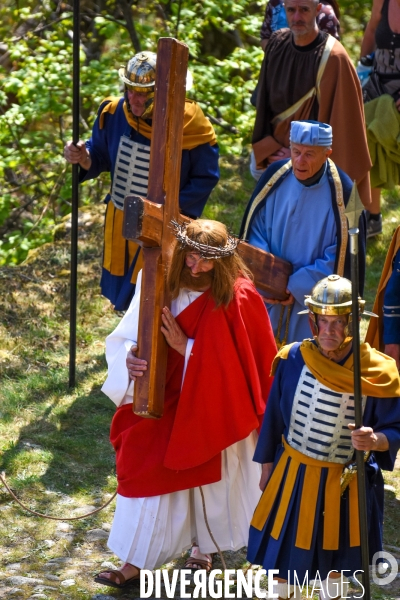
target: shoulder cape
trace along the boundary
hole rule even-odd
[[[353,352],[342,366],[323,356],[316,345],[310,340],[305,340],[301,343],[294,343],[281,348],[274,360],[271,374],[275,373],[279,360],[288,358],[290,351],[300,351],[305,364],[318,381],[333,390],[342,393],[354,393],[354,373]],[[361,371],[361,385],[363,395],[379,398],[391,398],[400,396],[400,380],[395,361],[391,358],[371,347],[367,342],[360,345]]]
[[[232,444],[248,436],[261,422],[272,381],[269,374],[271,363],[276,351],[273,333],[264,303],[251,282],[245,279],[238,279],[234,298],[227,309],[221,307],[216,310],[214,300],[210,297],[195,332],[189,330],[189,336],[195,339],[190,359],[188,364],[164,463],[167,468],[179,470],[191,468],[207,461]],[[178,315],[177,320],[186,332],[186,323],[181,322]]]
[[[192,100],[186,99],[185,104],[183,135],[183,142],[182,149],[187,150],[191,150],[200,145],[208,143],[214,146],[217,142],[215,132],[210,122],[205,116],[202,110],[198,104]],[[136,118],[128,111],[124,99],[120,97],[108,97],[101,103],[98,115],[100,120],[99,125],[101,130],[104,126],[104,121],[106,113],[114,114],[121,103],[126,118],[130,126],[141,133],[146,138],[151,139],[152,127],[148,122],[140,118]]]
[[[169,347],[165,397],[164,415],[160,420],[145,419],[133,413],[131,405],[120,406],[114,415],[110,437],[117,454],[118,492],[126,497],[144,497],[169,493],[219,481],[221,477],[221,451],[246,437],[260,425],[272,381],[269,374],[271,364],[276,348],[266,309],[261,298],[250,281],[240,279],[236,282],[234,298],[227,308],[216,308],[209,291],[203,293],[177,316],[177,321],[186,335],[194,341],[183,384],[182,379],[184,357]],[[120,358],[125,366],[125,337],[118,341],[122,348]]]

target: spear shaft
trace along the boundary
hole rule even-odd
[[[350,243],[351,265],[352,293],[352,315],[353,337],[354,379],[354,395],[355,417],[355,426],[357,430],[362,426],[362,403],[361,380],[360,347],[359,314],[359,272],[358,251],[359,231],[357,227],[349,229]],[[366,497],[366,488],[365,473],[364,452],[356,449],[357,478],[360,531],[361,555],[362,564],[364,593],[363,600],[370,600],[369,558],[368,537],[368,527]]]
[[[70,328],[69,351],[69,387],[75,387],[76,357],[76,331],[77,309],[77,261],[78,239],[78,215],[79,197],[78,164],[72,164],[72,199],[71,222],[71,250],[70,273]],[[80,66],[79,62],[80,42],[80,0],[74,0],[73,3],[73,142],[76,146],[79,140],[79,122],[80,96],[79,92],[80,78]]]

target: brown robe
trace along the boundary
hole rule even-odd
[[[293,114],[278,123],[273,123],[274,117],[291,107],[315,86],[320,62],[330,34],[320,32],[322,41],[315,47],[305,52],[296,49],[293,43],[293,35],[289,29],[277,30],[272,36],[266,50],[258,86],[257,111],[252,143],[258,169],[266,168],[268,164],[266,159],[282,147],[289,148],[290,123],[295,120],[311,119],[330,124],[333,131],[332,160],[353,180],[357,182],[359,193],[364,206],[368,206],[371,200],[370,193],[369,171],[372,166],[368,149],[361,89],[357,74],[345,50],[339,41],[335,40],[325,67],[319,87],[319,94],[307,99]]]

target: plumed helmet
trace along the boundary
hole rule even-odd
[[[145,51],[137,54],[130,59],[125,67],[121,67],[118,72],[121,80],[132,89],[143,92],[151,91],[155,84],[156,60],[156,53]]]
[[[319,281],[313,288],[310,296],[306,296],[305,300],[305,304],[312,313],[324,315],[337,315],[350,314],[352,311],[352,286],[351,281],[338,275],[331,275]],[[358,297],[360,315],[364,311],[365,301]]]

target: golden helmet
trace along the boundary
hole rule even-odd
[[[151,91],[155,84],[156,60],[157,55],[152,52],[145,51],[137,54],[130,59],[125,67],[121,67],[118,72],[121,80],[132,89],[142,92]]]
[[[352,313],[352,285],[350,280],[335,274],[327,277],[319,281],[313,288],[310,296],[306,296],[305,303],[309,311],[315,314],[328,315],[340,315]],[[359,297],[358,300],[360,314],[364,312],[365,301]]]
[[[146,100],[143,113],[140,115],[142,119],[146,119],[150,118],[153,110],[155,85],[156,53],[146,51],[138,53],[128,61],[126,67],[121,67],[118,72],[120,79],[125,83],[125,100],[128,111],[131,112],[130,106],[128,98],[127,90],[132,90],[141,93],[147,94]]]

